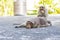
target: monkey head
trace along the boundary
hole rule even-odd
[[[42,10],[46,8],[43,6],[38,7]]]
[[[27,21],[26,24],[26,28],[28,28],[28,29],[33,27],[33,23],[31,21]]]
[[[41,13],[45,13],[45,7],[44,6],[40,6],[39,9],[39,10]]]

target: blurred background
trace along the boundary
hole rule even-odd
[[[0,16],[10,16],[23,15],[37,15],[38,11],[40,5],[44,5],[47,9],[48,10],[48,14],[52,14],[57,15],[55,14],[60,14],[60,0],[0,0]]]
[[[48,14],[60,14],[60,0],[27,0],[27,14],[30,15],[36,15],[38,11],[38,9],[40,5],[44,5],[47,9],[48,10]]]
[[[14,11],[13,7],[14,8],[13,4],[13,0],[0,0],[0,16],[13,16],[14,14],[13,9]]]

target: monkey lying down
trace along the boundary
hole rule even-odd
[[[36,18],[32,18],[30,19],[26,22],[20,26],[16,26],[15,28],[17,28],[24,27],[30,29],[31,28],[35,28],[44,27],[51,26],[51,22],[44,19],[46,18],[43,17],[34,17]]]

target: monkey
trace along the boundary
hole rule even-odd
[[[35,17],[35,18],[31,20],[26,22],[26,27],[31,28],[35,28],[46,27],[48,26],[46,20],[43,18],[39,17]]]
[[[27,21],[26,24],[26,28],[31,29],[29,28],[33,28],[33,23],[31,21]]]
[[[51,25],[49,26],[52,26],[51,21],[48,21],[47,19],[48,13],[47,9],[43,6],[40,6],[39,9],[37,18],[38,17],[44,17],[47,23]]]

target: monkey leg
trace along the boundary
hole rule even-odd
[[[15,26],[15,28],[25,28],[27,26],[23,25],[19,25],[21,26]]]

